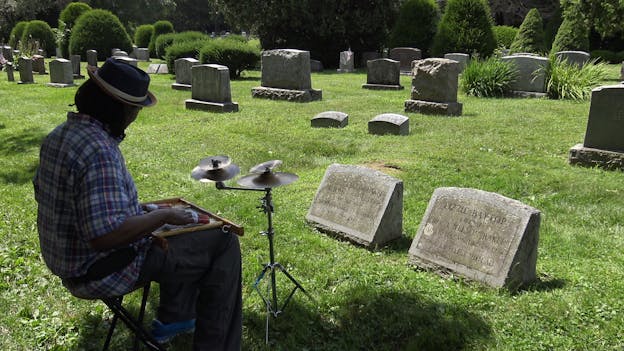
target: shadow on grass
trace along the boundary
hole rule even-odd
[[[46,135],[46,133],[40,128],[30,128],[9,135],[2,138],[4,140],[0,144],[0,155],[5,156],[10,156],[15,155],[29,151],[33,148],[39,146]]]
[[[566,284],[566,281],[562,279],[554,278],[547,276],[541,276],[543,277],[538,277],[536,281],[521,288],[513,294],[521,294],[527,292],[534,292],[532,291],[540,292],[544,292],[551,291],[564,288]]]
[[[27,165],[21,165],[20,169],[9,169],[11,170],[4,169],[0,171],[0,183],[9,184],[13,184],[18,185],[25,184],[32,181],[37,167],[38,163]]]

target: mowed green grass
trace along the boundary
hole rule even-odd
[[[243,350],[619,350],[624,348],[623,256],[624,176],[621,172],[570,166],[567,161],[569,148],[583,141],[590,103],[539,99],[482,99],[458,95],[465,108],[461,118],[403,113],[403,102],[409,98],[410,79],[402,76],[403,91],[373,91],[361,89],[366,73],[337,74],[330,71],[312,74],[313,88],[324,90],[322,102],[296,103],[251,99],[250,88],[260,85],[260,72],[254,71],[231,83],[233,100],[240,104],[240,113],[221,114],[186,110],[183,103],[191,93],[171,90],[172,75],[152,76],[152,88],[160,104],[142,111],[121,146],[143,201],[181,196],[246,227],[246,235],[242,237],[244,321]],[[111,315],[101,302],[81,300],[71,296],[45,266],[40,256],[36,228],[36,210],[31,181],[38,159],[38,147],[43,137],[64,119],[77,88],[58,89],[45,86],[50,76],[35,76],[35,85],[8,83],[4,71],[0,76],[0,316],[0,343],[2,350],[100,350]],[[417,270],[407,264],[407,253],[434,189],[447,186],[476,188],[513,198],[542,211],[537,267],[539,281],[515,294],[488,288],[457,276],[443,278],[431,272]],[[379,250],[370,250],[318,233],[303,220],[327,167],[334,163],[372,167],[404,181],[404,237]],[[214,186],[193,181],[189,173],[202,157],[227,154],[241,167],[243,176],[254,164],[278,158],[284,162],[279,171],[297,173],[299,181],[273,191],[276,259],[307,289],[314,301],[298,291],[280,317],[270,319],[269,345],[265,345],[265,308],[252,283],[269,257],[267,238],[258,233],[266,228],[266,216],[257,209],[261,193],[216,190]],[[367,122],[379,113],[402,113],[410,117],[410,136],[375,136],[367,134]],[[311,129],[310,118],[328,109],[349,113],[349,125],[343,129]],[[120,326],[112,349],[130,349],[131,335]],[[167,346],[172,350],[188,350],[192,337],[183,335]],[[293,286],[278,273],[278,295],[282,302]],[[609,66],[609,85],[619,81],[619,66]],[[148,308],[148,321],[153,317],[158,295],[155,287]],[[138,293],[127,300],[138,306]]]

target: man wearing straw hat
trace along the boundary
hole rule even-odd
[[[43,141],[40,153],[40,163],[34,179],[35,197],[38,203],[38,229],[42,256],[50,269],[74,295],[83,298],[101,298],[123,295],[150,281],[160,282],[160,304],[151,331],[157,341],[164,342],[181,333],[194,331],[193,350],[239,350],[242,330],[241,272],[240,249],[237,236],[216,230],[177,236],[166,242],[150,234],[164,224],[188,224],[194,220],[189,213],[178,209],[159,209],[146,213],[142,211],[133,179],[127,169],[118,145],[125,137],[125,130],[136,119],[141,108],[153,106],[158,101],[148,89],[150,78],[143,70],[110,58],[101,68],[88,68],[90,79],[81,85],[74,98],[78,112],[69,112],[66,121],[54,129]]]

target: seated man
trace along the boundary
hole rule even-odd
[[[89,68],[90,79],[80,86],[75,95],[77,113],[69,112],[66,121],[54,129],[43,141],[40,152],[40,163],[34,179],[35,197],[38,204],[38,229],[42,255],[49,269],[61,278],[64,285],[75,295],[82,298],[99,298],[123,295],[150,281],[160,282],[160,303],[152,333],[158,341],[163,342],[180,333],[195,330],[193,344],[195,350],[239,350],[242,331],[241,272],[240,248],[237,236],[217,230],[188,233],[166,240],[154,237],[151,233],[164,224],[187,224],[193,221],[192,215],[184,210],[169,208],[144,212],[139,204],[136,188],[119,148],[126,129],[136,118],[142,107],[154,106],[156,99],[148,89],[150,78],[143,70],[109,58],[100,69]]]

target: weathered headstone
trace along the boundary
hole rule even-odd
[[[18,64],[19,70],[20,80],[17,84],[29,84],[34,83],[32,66],[32,62],[33,62],[31,58],[23,57],[18,58]]]
[[[339,64],[339,68],[336,72],[343,73],[349,73],[354,72],[354,54],[351,50],[347,51],[340,52]]]
[[[431,197],[425,214],[409,250],[409,263],[426,268],[443,268],[496,288],[505,288],[514,291],[536,279],[536,267],[540,220],[541,215],[539,211],[516,200],[498,194],[475,189],[449,187],[436,189]]]
[[[111,51],[111,56],[115,56],[115,53],[119,51],[121,51],[121,49],[119,48],[112,48]]]
[[[359,166],[332,164],[327,170],[306,216],[306,220],[321,231],[340,236],[364,246],[371,247],[381,246],[390,241],[402,237],[403,185],[402,181],[378,171]]]
[[[197,59],[191,58],[180,58],[175,60],[174,64],[175,70],[175,77],[176,81],[172,84],[172,88],[176,90],[191,90],[192,82],[191,67],[201,64]]]
[[[119,57],[129,57],[129,54],[125,51],[121,50],[117,50],[111,55],[116,58]]]
[[[73,71],[72,62],[68,60],[60,58],[61,59],[55,59],[50,62],[50,81],[47,85],[55,87],[67,87],[74,86],[73,77]]]
[[[326,111],[318,114],[311,119],[311,127],[320,128],[345,128],[348,124],[348,114],[342,112],[334,111]]]
[[[150,61],[149,52],[148,48],[135,48],[133,52],[136,59],[140,61]]]
[[[7,73],[7,79],[9,82],[13,82],[15,81],[14,74],[14,67],[12,62],[8,62],[5,69]]]
[[[398,114],[388,113],[384,113],[376,116],[368,122],[368,133],[370,134],[383,135],[387,134],[398,135],[409,135],[409,118],[405,116]]]
[[[232,101],[231,94],[229,70],[226,66],[214,64],[204,64],[191,67],[192,77],[192,99],[186,100],[186,108],[203,110],[215,112],[238,112],[238,104]]]
[[[311,58],[310,63],[311,72],[322,72],[324,68],[322,62],[318,60],[312,60]]]
[[[371,60],[367,62],[367,83],[362,85],[362,88],[380,90],[400,90],[404,88],[400,84],[400,66],[398,61],[387,59],[377,59],[375,60]]]
[[[97,51],[95,50],[88,50],[86,51],[87,65],[93,67],[97,67],[98,65],[97,55]]]
[[[511,87],[514,95],[521,97],[542,97],[546,95],[546,73],[549,63],[548,58],[536,56],[523,55],[514,54],[514,55],[501,57],[501,60],[511,62],[518,72],[517,78]]]
[[[601,86],[592,90],[591,102],[587,127],[583,144],[578,144],[571,148],[568,161],[573,164],[592,167],[597,166],[607,169],[617,169],[624,170],[624,85]]]
[[[422,57],[422,53],[420,49],[407,47],[398,47],[390,50],[389,54],[389,58],[400,62],[400,67],[401,73],[410,74],[411,72],[412,62],[415,60],[420,60]]]
[[[81,56],[79,55],[70,55],[71,64],[72,66],[73,78],[76,79],[83,79],[84,77],[81,73]]]
[[[118,61],[128,64],[135,67],[138,67],[138,61],[135,59],[131,58],[127,56],[114,56],[113,58]]]
[[[463,71],[468,64],[470,59],[470,55],[463,53],[448,53],[444,55],[444,58],[447,59],[456,61],[460,63],[460,73],[463,72]]]
[[[560,51],[555,54],[556,58],[562,61],[566,61],[569,65],[574,65],[580,68],[589,62],[590,58],[590,54],[586,52],[582,51]]]
[[[308,102],[322,99],[322,91],[318,90],[312,89],[311,84],[310,55],[309,51],[305,51],[293,49],[277,49],[271,50],[263,51],[261,59],[261,86],[252,88],[252,97],[300,102]]]
[[[382,58],[382,55],[378,52],[372,51],[368,51],[366,52],[362,52],[360,60],[360,66],[358,67],[367,67],[367,62],[371,60],[376,60]]]
[[[433,114],[457,116],[461,116],[463,107],[461,103],[457,102],[458,84],[458,78],[460,70],[460,65],[457,61],[439,58],[430,58],[413,62],[411,99],[405,101],[405,112],[416,112],[424,114]]]
[[[13,62],[14,58],[13,57],[13,51],[11,47],[9,46],[2,46],[2,56],[9,62]]]
[[[40,75],[47,75],[45,64],[44,56],[40,55],[33,55],[32,58],[32,66],[33,72],[37,72]]]

